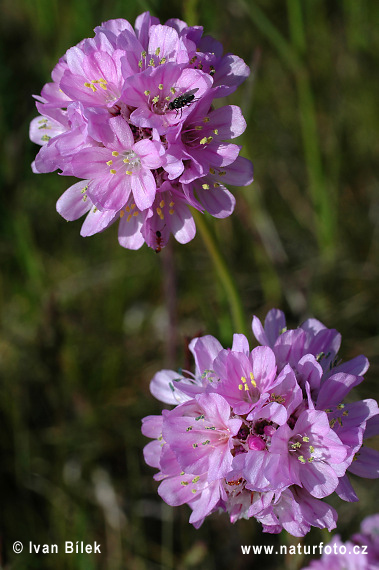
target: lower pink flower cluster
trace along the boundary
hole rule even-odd
[[[379,513],[365,518],[362,522],[360,528],[360,533],[352,536],[350,540],[346,542],[342,542],[339,535],[334,536],[331,542],[323,548],[323,556],[318,560],[313,560],[304,570],[377,570],[379,567]]]
[[[284,529],[295,536],[303,536],[314,526],[330,530],[336,527],[337,512],[322,499],[335,492],[345,501],[358,501],[346,472],[368,478],[379,478],[379,452],[363,446],[363,440],[379,433],[379,409],[376,401],[371,399],[344,403],[351,389],[361,383],[369,363],[363,355],[343,363],[337,357],[342,336],[335,330],[329,329],[315,319],[309,319],[296,329],[287,331],[284,313],[275,309],[269,312],[263,325],[255,316],[251,327],[260,345],[251,351],[245,335],[234,334],[232,349],[224,349],[215,337],[207,336],[193,339],[189,347],[195,359],[195,373],[163,370],[155,375],[150,386],[152,394],[161,401],[176,406],[171,410],[163,410],[162,415],[143,418],[143,434],[154,439],[143,449],[146,462],[160,471],[154,477],[160,482],[158,493],[171,507],[186,503],[193,509],[189,520],[197,529],[207,516],[217,510],[227,511],[231,521],[253,517],[262,523],[264,532],[279,533]]]

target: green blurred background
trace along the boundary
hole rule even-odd
[[[140,418],[162,410],[147,388],[154,373],[164,367],[188,366],[187,339],[200,334],[213,334],[229,347],[234,329],[228,299],[200,234],[188,246],[175,243],[158,255],[146,246],[136,253],[117,246],[117,227],[86,240],[79,236],[80,221],[68,224],[55,212],[55,201],[72,182],[56,174],[34,175],[29,167],[38,149],[28,139],[28,124],[36,114],[31,94],[38,94],[59,57],[106,19],[121,17],[133,22],[138,14],[148,9],[163,21],[176,16],[198,25],[222,42],[226,51],[241,55],[253,70],[249,79],[227,101],[241,106],[249,125],[241,141],[244,154],[255,162],[255,182],[249,187],[234,190],[237,200],[235,215],[225,220],[209,220],[209,226],[241,293],[247,328],[254,313],[262,318],[273,305],[284,310],[292,328],[311,314],[344,335],[340,356],[345,360],[363,352],[371,361],[371,368],[353,398],[378,397],[379,346],[378,265],[379,210],[378,177],[379,123],[378,102],[379,4],[354,0],[228,0],[215,2],[139,0],[1,0],[1,86],[0,129],[1,161],[0,392],[1,504],[0,568],[9,569],[196,569],[251,568],[254,564],[296,570],[310,561],[298,557],[242,556],[240,544],[298,544],[293,537],[264,535],[253,519],[230,525],[226,515],[212,515],[198,531],[188,525],[189,507],[171,508],[161,503],[152,470],[143,463],[142,448],[148,442],[140,433]],[[353,479],[361,502],[354,504],[332,501],[339,513],[338,530],[346,540],[365,516],[378,511],[379,483]],[[101,555],[64,555],[65,540],[101,543]],[[28,555],[28,542],[60,545],[59,555]],[[314,530],[303,540],[307,545],[329,540],[329,533]],[[24,543],[24,553],[15,556],[11,544],[18,539]]]

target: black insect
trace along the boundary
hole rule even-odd
[[[168,107],[170,110],[174,110],[178,111],[188,106],[193,102],[195,98],[195,94],[198,90],[198,88],[196,88],[184,93],[173,100],[169,102]]]

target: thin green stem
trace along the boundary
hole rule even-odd
[[[315,227],[321,255],[324,259],[328,260],[334,255],[335,235],[335,224],[334,209],[328,191],[323,171],[316,117],[315,106],[308,71],[302,61],[301,55],[305,52],[306,46],[301,7],[299,0],[288,0],[287,5],[290,30],[292,42],[288,42],[285,38],[270,21],[259,7],[253,2],[239,1],[255,25],[276,49],[283,60],[294,75],[297,87],[301,127],[306,165],[309,183],[309,190],[315,214]]]
[[[199,0],[184,0],[183,3],[183,10],[184,20],[187,22],[188,26],[194,26],[198,25],[197,7],[198,1]]]
[[[321,250],[325,258],[330,258],[333,253],[335,227],[334,211],[327,188],[322,165],[322,159],[317,126],[315,105],[308,71],[304,68],[295,74],[298,94],[303,142],[311,195],[316,214],[317,233]],[[301,5],[299,0],[287,0],[287,6],[291,39],[293,47],[299,55],[306,52],[306,44]]]
[[[301,6],[297,0],[287,0],[287,8],[290,30],[290,34],[292,39],[292,43],[298,54],[303,54],[306,50],[306,40],[304,30],[302,14]]]
[[[204,215],[193,209],[192,213],[201,236],[211,258],[215,269],[227,296],[235,331],[247,335],[247,330],[242,302],[234,279],[221,252],[214,235],[211,230],[206,220]]]

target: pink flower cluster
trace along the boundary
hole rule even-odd
[[[253,180],[251,162],[239,156],[240,146],[226,141],[240,135],[245,130],[246,124],[239,107],[232,105],[215,108],[214,100],[233,92],[248,76],[249,70],[243,60],[231,54],[224,55],[221,44],[209,36],[203,36],[202,27],[189,27],[182,21],[173,18],[162,25],[147,12],[137,18],[134,29],[128,21],[121,19],[107,21],[95,29],[95,37],[84,40],[67,51],[52,72],[53,82],[44,86],[36,104],[40,115],[31,122],[30,139],[42,146],[33,164],[35,173],[45,173],[60,169],[62,175],[81,178],[58,199],[57,210],[68,221],[87,215],[81,229],[81,236],[94,235],[119,220],[119,243],[126,248],[139,249],[144,242],[159,252],[167,243],[171,232],[180,243],[186,243],[193,239],[196,229],[189,206],[219,218],[227,217],[233,212],[235,200],[224,184],[247,185]]]
[[[342,336],[335,330],[329,329],[315,319],[310,319],[294,330],[287,330],[284,314],[278,310],[270,310],[263,325],[255,316],[252,324],[253,332],[260,345],[251,351],[245,335],[235,334],[232,349],[224,349],[213,336],[194,338],[189,345],[197,366],[194,374],[163,370],[155,375],[150,386],[152,394],[161,401],[176,406],[171,410],[163,410],[161,415],[144,417],[142,429],[144,435],[155,439],[144,448],[145,461],[151,466],[160,469],[155,479],[161,482],[157,493],[171,506],[187,503],[193,509],[189,521],[199,528],[206,516],[219,509],[226,510],[232,523],[241,518],[254,517],[262,523],[264,532],[278,533],[284,529],[295,536],[303,536],[314,526],[331,530],[336,526],[337,512],[322,499],[335,492],[345,501],[358,501],[346,472],[369,478],[379,478],[379,452],[363,446],[364,439],[379,433],[379,409],[375,400],[370,399],[348,403],[343,402],[351,389],[361,383],[368,366],[368,360],[362,355],[342,364],[337,357]]]
[[[378,570],[379,566],[379,513],[365,518],[362,522],[360,528],[360,533],[352,536],[350,540],[346,542],[342,542],[339,535],[334,536],[331,542],[323,548],[323,552],[322,557],[318,560],[313,560],[304,570]]]

